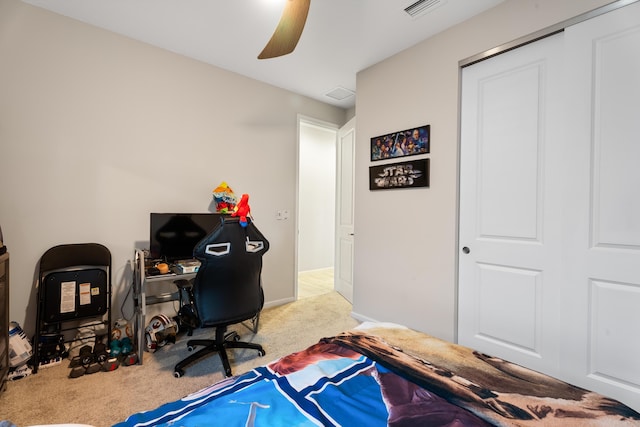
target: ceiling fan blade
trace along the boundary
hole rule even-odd
[[[287,0],[280,20],[271,38],[263,50],[258,56],[258,59],[267,59],[285,55],[293,52],[298,42],[304,28],[310,5],[310,0]]]

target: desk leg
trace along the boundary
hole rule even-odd
[[[144,278],[141,282],[140,292],[138,300],[137,330],[137,347],[139,364],[142,365],[143,361],[144,351],[146,343],[145,337],[146,319],[146,294]]]
[[[135,330],[136,344],[138,360],[138,364],[142,365],[145,345],[145,323],[146,307],[145,286],[144,253],[140,250],[136,250],[135,254],[134,283],[135,324]]]
[[[139,306],[140,311],[136,314],[136,322],[137,350],[138,362],[141,366],[143,363],[143,359],[145,343],[145,315],[142,310]]]

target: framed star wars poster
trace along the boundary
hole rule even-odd
[[[402,188],[429,187],[429,174],[430,158],[425,158],[406,162],[393,163],[377,166],[372,166],[369,168],[370,190],[395,189]]]
[[[371,156],[371,161],[375,161],[402,157],[430,153],[430,125],[425,125],[372,138],[370,150]]]

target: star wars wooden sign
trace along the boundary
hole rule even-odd
[[[429,187],[429,173],[430,159],[426,158],[406,162],[394,163],[377,166],[372,166],[369,168],[370,190],[423,187]]]

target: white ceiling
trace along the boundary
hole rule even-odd
[[[338,87],[356,92],[356,73],[458,23],[497,5],[505,0],[425,0],[426,4],[433,3],[427,12],[412,18],[403,10],[417,0],[313,0],[302,36],[294,53],[277,58],[258,61],[257,56],[270,38],[281,16],[284,0],[22,0],[25,2],[119,34],[277,86],[339,107],[348,108],[355,105],[355,95],[339,101],[325,95]]]

